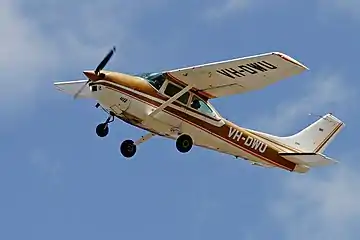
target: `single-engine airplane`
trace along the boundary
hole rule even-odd
[[[99,137],[105,137],[109,132],[109,125],[116,118],[139,128],[146,130],[147,134],[136,141],[128,140],[123,141],[120,146],[120,153],[128,159],[134,156],[140,144],[157,135],[175,140],[177,150],[182,153],[188,153],[194,145],[231,155],[248,161],[253,165],[271,168],[275,167],[292,172],[305,173],[312,167],[324,166],[338,162],[322,154],[328,145],[344,127],[344,123],[330,113],[323,116],[301,131],[293,135],[285,137],[276,136],[238,126],[222,117],[209,101],[214,98],[243,93],[260,89],[284,79],[299,74],[308,69],[305,65],[283,53],[274,52],[172,70],[131,75],[112,71],[103,70],[115,51],[115,46],[105,57],[95,70],[82,72],[88,79],[54,83],[57,89],[78,98],[91,98],[97,100],[96,106],[104,110],[108,115],[107,120],[96,127],[96,132]]]

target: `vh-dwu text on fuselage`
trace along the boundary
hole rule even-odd
[[[264,153],[266,150],[268,146],[264,143],[261,141],[250,136],[243,136],[243,132],[240,131],[234,128],[230,127],[229,130],[228,137],[233,139],[237,141],[237,142],[241,141],[245,142],[243,144],[251,148],[260,152],[260,153]]]

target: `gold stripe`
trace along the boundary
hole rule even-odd
[[[316,152],[315,153],[319,151],[332,137],[339,129],[343,124],[344,123],[339,123],[337,127],[323,140],[323,142],[318,145],[318,147],[312,152]]]
[[[195,124],[189,120],[185,118],[179,116],[175,114],[168,110],[164,109],[163,111],[174,116],[175,117],[179,118],[196,127],[202,129],[215,137],[219,138],[240,149],[251,154],[256,156],[261,159],[271,164],[279,167],[289,171],[293,171],[293,169],[289,167],[283,165],[275,161],[257,153],[243,147],[218,134],[214,133],[200,125]],[[131,91],[125,90],[129,93],[124,92],[121,86],[113,85],[114,83],[109,81],[103,80],[105,82],[98,82],[94,83],[94,85],[99,84],[97,85],[102,85],[106,87],[109,87],[123,94],[129,95],[134,98],[146,104],[151,105],[155,107],[159,107],[147,101],[148,100],[143,100],[135,96],[137,94]],[[295,167],[297,165],[296,164],[286,159],[281,157],[281,159],[285,160],[290,163],[294,164]],[[155,102],[160,105],[162,104],[156,101]],[[143,96],[142,97],[146,99],[148,98],[144,96]],[[199,120],[203,123],[205,121]]]
[[[275,146],[276,144],[277,149],[280,150],[278,146],[280,146],[289,150],[300,153],[301,151],[300,149],[294,148],[290,146],[286,145],[283,143],[281,143],[267,137],[268,136],[263,136],[256,133],[253,133],[253,134],[270,142],[274,144]]]

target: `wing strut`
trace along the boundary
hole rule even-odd
[[[193,85],[189,85],[187,86],[179,92],[173,96],[161,105],[148,115],[148,117],[153,117],[157,115],[157,114],[163,110],[168,106],[171,104],[180,97],[187,92],[192,88],[193,88]]]

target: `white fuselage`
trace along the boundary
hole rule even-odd
[[[147,116],[165,101],[135,90],[122,86],[117,86],[113,83],[114,88],[102,85],[103,80],[97,81],[97,90],[92,92],[93,97],[98,100],[101,105],[110,112],[110,111],[123,120],[133,125],[150,131],[165,137],[176,139],[180,133],[186,133],[192,137],[195,145],[218,151],[258,163],[265,165],[269,165],[269,161],[264,160],[259,152],[258,156],[252,152],[240,147],[232,141],[233,136],[230,136],[230,132],[221,136],[214,131],[204,126],[204,124],[218,129],[227,123],[222,118],[219,120],[214,120],[205,116],[186,109],[177,105],[171,104],[171,108],[176,109],[181,115],[173,112],[166,109],[152,118]],[[267,144],[263,142],[261,148],[266,150]],[[196,119],[196,121],[192,121],[188,118]]]

